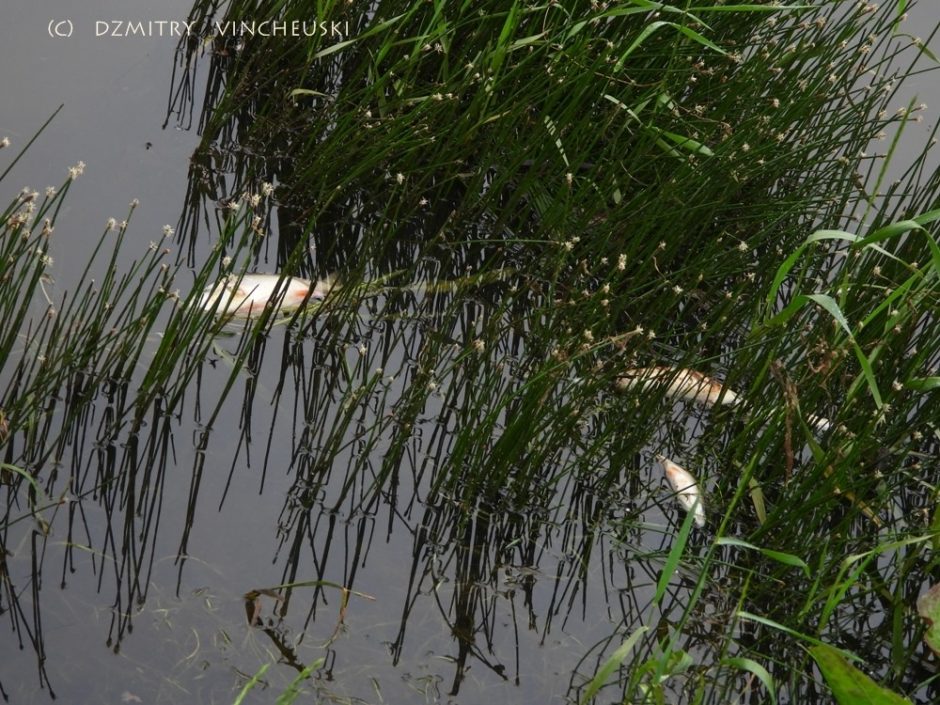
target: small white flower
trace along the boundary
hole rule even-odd
[[[882,407],[878,412],[875,418],[875,425],[879,426],[886,422],[892,411],[891,405],[886,403]]]
[[[76,165],[68,169],[69,179],[74,180],[78,178],[78,176],[82,175],[84,171],[85,165],[84,161],[79,161]]]
[[[115,230],[117,226],[117,222],[115,218],[111,217],[113,218],[109,218],[106,225],[108,230],[111,231]]]
[[[572,251],[574,248],[574,244],[573,240],[569,240],[564,241],[563,246],[566,251]]]
[[[404,182],[405,178],[404,174],[400,172],[396,174],[395,178],[398,184],[402,184]]]
[[[582,334],[583,338],[589,343],[594,341],[594,337],[592,331],[588,329],[585,329]]]
[[[51,186],[47,186],[45,190],[45,196],[48,198],[53,198],[56,194],[57,192],[55,188]]]
[[[232,258],[230,256],[226,256],[224,257],[223,257],[221,262],[224,269],[225,268],[229,268],[232,262]]]
[[[682,294],[684,290],[681,286],[675,284],[672,288],[674,293],[677,295],[681,295]]]
[[[272,183],[268,182],[262,182],[261,187],[261,194],[266,197],[271,195],[274,191],[274,187]]]
[[[473,341],[472,344],[473,349],[478,353],[483,353],[485,350],[485,342],[481,339],[478,338]]]
[[[749,251],[749,247],[747,243],[748,242],[742,241],[737,245],[737,249],[741,252],[745,252]]]
[[[130,202],[130,207],[133,209],[139,206],[140,202],[139,199],[135,198]]]
[[[175,232],[173,228],[169,225],[164,225],[162,229],[163,234],[165,238],[171,237]]]
[[[363,343],[359,343],[357,346],[357,350],[358,352],[361,356],[365,356],[367,352],[367,346]]]
[[[618,256],[617,269],[623,272],[626,268],[626,261],[627,259],[626,254],[621,254]]]
[[[6,148],[10,145],[10,141],[8,137],[4,136],[0,141],[0,149]]]

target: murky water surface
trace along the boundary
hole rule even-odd
[[[471,383],[421,369],[420,350],[431,339],[453,346],[452,360],[472,350],[473,333],[499,302],[499,287],[483,287],[451,329],[436,330],[431,290],[384,294],[349,317],[326,318],[303,331],[275,327],[257,364],[241,376],[208,429],[206,425],[227,381],[238,338],[221,338],[177,414],[150,417],[137,434],[110,440],[95,437],[109,409],[106,399],[92,406],[83,432],[72,439],[50,490],[58,504],[45,510],[46,535],[22,503],[9,507],[10,516],[25,516],[3,536],[17,606],[4,602],[0,684],[11,702],[126,703],[229,703],[252,676],[269,666],[245,702],[271,702],[305,666],[324,659],[305,686],[323,701],[544,703],[573,700],[603,658],[640,624],[669,626],[697,576],[682,568],[661,608],[651,608],[651,596],[681,518],[650,455],[665,446],[679,452],[707,428],[709,411],[677,407],[674,427],[653,435],[657,442],[632,462],[558,480],[567,457],[543,468],[545,485],[556,488],[548,505],[533,498],[530,507],[507,491],[468,507],[460,485],[439,487],[437,470],[455,454],[455,432],[475,421]],[[189,7],[182,0],[154,3],[98,1],[74,11],[66,2],[15,3],[4,7],[0,36],[0,132],[22,145],[61,102],[66,106],[16,169],[17,185],[59,184],[79,159],[88,165],[70,194],[52,242],[54,291],[74,286],[86,254],[111,216],[122,221],[133,198],[139,198],[124,252],[135,257],[179,220],[195,134],[166,119],[176,39],[165,37],[94,37],[96,19],[183,19]],[[709,642],[710,620],[721,622],[733,608],[717,588],[703,600],[683,647],[694,653]],[[523,385],[526,372],[512,369],[519,352],[508,346],[489,358],[505,365],[505,385]],[[585,438],[599,425],[624,422],[616,405],[583,421]],[[408,388],[434,383],[435,391],[421,409],[407,410]],[[50,20],[74,19],[74,37],[48,37]],[[382,462],[393,443],[407,446],[392,466]],[[514,410],[499,410],[496,428],[511,427]],[[706,486],[721,468],[700,467]],[[321,464],[323,447],[332,447],[330,466]],[[396,431],[399,423],[413,424],[407,438]],[[133,468],[123,479],[108,472]]]

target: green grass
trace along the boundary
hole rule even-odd
[[[132,445],[72,492],[111,497],[117,525],[129,487],[139,487],[155,518],[150,472],[164,472],[175,415],[191,414],[199,426],[189,500],[194,513],[205,461],[240,390],[245,408],[230,472],[259,435],[266,460],[278,442],[288,444],[291,487],[281,517],[285,601],[307,570],[300,549],[323,516],[363,517],[402,511],[414,518],[456,587],[449,613],[463,660],[482,612],[473,586],[490,583],[502,563],[538,566],[542,547],[558,540],[578,558],[568,584],[586,584],[599,543],[609,541],[648,572],[653,588],[643,608],[628,612],[570,679],[570,700],[726,703],[753,691],[769,702],[829,702],[809,657],[828,644],[855,655],[882,685],[913,698],[928,698],[915,598],[933,581],[938,438],[936,422],[940,256],[936,233],[938,186],[929,145],[896,176],[896,151],[923,113],[902,82],[926,61],[897,20],[901,7],[827,2],[786,10],[765,4],[501,4],[274,2],[232,2],[218,18],[351,19],[355,31],[347,42],[218,39],[206,57],[181,45],[182,76],[174,110],[184,116],[197,107],[202,135],[178,236],[196,273],[192,296],[169,297],[181,267],[163,264],[159,248],[119,273],[114,260],[93,266],[97,282],[67,296],[52,319],[42,311],[42,217],[56,212],[69,184],[41,203],[30,225],[10,219],[25,208],[17,197],[3,215],[2,318],[14,323],[1,334],[5,462],[14,467],[4,527],[37,510],[17,495],[59,497],[65,480],[46,468],[89,461],[76,438],[95,407],[98,443]],[[337,272],[344,287],[322,307],[279,321],[266,317],[237,332],[184,304],[214,278],[225,255],[242,268],[272,268],[313,277]],[[653,391],[616,394],[612,383],[626,367],[684,366],[723,380],[744,399],[740,407],[702,412]],[[676,458],[705,484],[709,529],[699,533],[663,491],[649,465],[656,451]],[[262,191],[262,181],[277,185],[270,199],[217,220],[212,201]],[[208,360],[228,361],[223,385],[205,402],[197,385]],[[189,105],[197,62],[210,62],[204,106]],[[268,429],[250,430],[259,387],[274,409]],[[650,527],[642,517],[659,502],[673,526]],[[214,18],[214,3],[197,2],[190,19]],[[832,430],[814,430],[811,414],[832,420]],[[124,233],[103,233],[102,254]]]

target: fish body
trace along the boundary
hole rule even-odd
[[[666,478],[676,494],[676,498],[685,511],[693,514],[693,519],[697,527],[704,528],[705,522],[704,502],[697,481],[693,475],[677,464],[661,455],[656,455],[657,458],[663,467]]]
[[[828,431],[832,428],[832,422],[830,419],[813,414],[810,414],[806,417],[809,424],[820,433],[824,433]]]
[[[240,279],[226,278],[205,290],[198,304],[204,310],[214,309],[217,315],[232,315],[238,317],[247,317],[260,314],[269,301],[282,313],[289,313],[297,309],[306,301],[323,300],[334,284],[332,279],[315,283],[299,277],[285,277],[275,274],[252,273],[243,275]]]
[[[718,403],[729,405],[737,404],[739,400],[735,392],[725,387],[718,381],[694,370],[664,366],[628,369],[616,381],[616,386],[620,391],[658,385],[666,385],[666,391],[669,396],[695,402],[707,406],[712,406]]]

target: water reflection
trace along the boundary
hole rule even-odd
[[[49,505],[37,509],[35,491],[19,477],[4,477],[3,602],[21,646],[35,655],[41,684],[51,694],[72,677],[62,654],[83,641],[48,638],[48,614],[60,627],[68,608],[49,595],[49,570],[65,593],[91,596],[100,630],[114,653],[151,651],[149,694],[172,703],[183,695],[217,702],[271,661],[287,666],[266,676],[274,693],[319,658],[325,659],[313,687],[323,697],[398,700],[417,692],[434,699],[495,693],[504,701],[576,700],[616,647],[643,625],[652,629],[605,693],[615,698],[654,677],[647,667],[667,642],[697,665],[668,680],[670,697],[687,700],[706,678],[724,693],[759,693],[748,676],[722,660],[752,649],[776,655],[775,676],[786,684],[795,644],[737,614],[749,584],[802,580],[785,565],[773,572],[731,547],[710,545],[708,533],[694,534],[672,580],[659,585],[681,520],[650,461],[654,451],[667,447],[693,460],[713,496],[726,500],[736,492],[743,459],[724,452],[749,420],[665,403],[659,415],[640,415],[609,392],[619,364],[630,352],[612,344],[603,350],[558,349],[551,330],[574,322],[555,312],[574,291],[556,291],[524,248],[502,244],[531,222],[531,211],[456,216],[470,187],[457,180],[433,184],[427,204],[402,217],[388,211],[377,168],[339,196],[311,195],[294,176],[290,125],[262,145],[243,127],[266,117],[249,109],[218,124],[212,109],[237,50],[215,45],[199,125],[208,145],[196,153],[178,236],[192,264],[203,261],[243,192],[260,193],[262,182],[277,183],[274,200],[253,228],[274,235],[251,240],[251,266],[318,276],[338,271],[344,286],[311,314],[216,331],[170,385],[147,385],[152,363],[103,380],[79,368],[37,408],[37,421],[4,444],[5,462],[42,472]],[[885,596],[930,579],[916,568],[834,614],[840,637],[890,630],[888,623],[861,623],[856,613],[884,615],[904,603]],[[188,124],[202,95],[189,46],[173,94],[172,115]],[[754,424],[753,455],[771,457],[784,441]],[[923,496],[904,488],[896,494],[896,525],[923,505]],[[323,93],[343,82],[342,63],[326,63]],[[786,512],[788,484],[774,480],[766,487]],[[863,539],[871,526],[820,519]],[[754,515],[736,516],[742,534],[761,532]],[[879,664],[886,656],[860,640],[852,648]],[[481,183],[500,192],[496,166]],[[915,451],[937,454],[936,439],[927,438]],[[793,679],[793,697],[818,695]],[[701,345],[719,358],[725,349],[706,338]],[[803,605],[769,604],[767,610],[798,611]],[[495,195],[492,200],[511,210],[514,196]],[[120,692],[106,683],[90,697]]]
[[[248,621],[265,634],[278,659],[299,670],[311,654],[298,655],[295,641],[342,650],[341,598],[330,582],[374,596],[387,614],[396,601],[401,615],[389,641],[392,664],[401,664],[413,640],[426,638],[428,611],[437,612],[451,637],[434,648],[454,661],[447,691],[457,695],[468,669],[484,669],[498,680],[521,681],[520,633],[529,630],[544,644],[558,618],[564,624],[579,601],[583,620],[591,556],[600,524],[621,507],[600,498],[615,483],[617,473],[571,472],[579,463],[592,463],[565,450],[586,432],[575,424],[561,431],[546,426],[546,447],[521,449],[514,462],[492,462],[491,474],[467,473],[464,468],[505,440],[557,386],[571,383],[557,372],[532,385],[525,370],[539,370],[543,360],[530,358],[516,328],[481,352],[472,345],[482,326],[501,326],[498,297],[490,298],[505,282],[472,286],[474,302],[467,302],[459,285],[449,291],[385,290],[364,300],[329,302],[312,317],[258,332],[248,324],[234,335],[216,337],[205,360],[192,362],[191,383],[171,410],[162,394],[141,408],[132,380],[88,386],[88,377],[78,373],[66,389],[62,414],[47,408],[46,424],[66,423],[44,490],[63,504],[44,514],[49,533],[30,527],[30,519],[6,522],[8,602],[16,629],[37,654],[43,684],[53,692],[43,626],[43,578],[61,560],[61,589],[71,590],[92,575],[96,591],[110,601],[106,646],[120,653],[140,618],[150,614],[153,587],[165,594],[167,548],[177,539],[176,598],[184,598],[194,550],[228,584],[240,551],[213,559],[211,551],[232,552],[232,541],[259,545],[245,554],[268,553],[278,566],[280,588],[261,593],[261,613]],[[228,535],[194,548],[200,525],[235,499],[242,508],[251,506],[250,486],[259,493],[256,521],[224,526]],[[18,455],[36,446],[16,439],[6,446],[10,462],[36,463]],[[408,580],[399,588],[382,583],[391,561]],[[411,558],[409,566],[380,547],[394,539]],[[517,400],[504,410],[488,390],[510,391]],[[551,596],[539,621],[536,592],[540,581]],[[9,492],[6,520],[26,511]],[[243,594],[266,587],[256,582],[241,587]],[[644,484],[635,473],[630,480],[639,491]]]
[[[131,380],[94,385],[79,372],[42,414],[50,439],[60,423],[66,431],[39,457],[26,436],[6,444],[7,463],[48,466],[44,491],[54,501],[37,525],[23,492],[7,491],[3,541],[5,604],[22,645],[36,654],[42,686],[54,694],[59,670],[45,629],[50,569],[64,591],[91,587],[106,603],[106,645],[121,653],[135,629],[161,611],[160,602],[188,600],[195,560],[215,575],[202,585],[227,585],[229,614],[185,615],[201,644],[198,660],[227,662],[233,633],[248,633],[254,648],[296,673],[325,656],[319,690],[367,698],[351,684],[351,660],[371,667],[386,654],[392,667],[429,669],[410,685],[453,696],[507,684],[521,687],[506,698],[526,703],[567,681],[566,697],[575,698],[620,640],[644,623],[661,638],[682,632],[682,648],[711,664],[737,608],[736,587],[749,580],[739,556],[727,556],[689,619],[682,608],[696,588],[706,541],[697,536],[662,604],[652,598],[673,540],[668,530],[641,521],[663,521],[656,504],[668,501],[645,447],[692,448],[703,436],[719,448],[723,442],[706,414],[684,407],[671,412],[669,428],[657,432],[658,420],[632,419],[623,436],[595,444],[606,424],[623,422],[607,378],[598,379],[596,408],[566,407],[572,385],[586,384],[526,342],[527,328],[500,302],[503,289],[527,284],[506,266],[498,278],[471,278],[448,287],[383,286],[364,295],[341,295],[312,314],[256,331],[250,323],[214,339],[209,354],[193,363],[192,380],[171,410],[162,394],[140,408]],[[215,674],[211,698],[231,686],[231,673]],[[176,562],[175,597],[168,596],[168,556]],[[277,568],[265,581],[256,574],[264,557]],[[637,659],[655,657],[654,641],[642,642]],[[386,696],[396,691],[385,676],[373,676]],[[735,638],[745,646],[754,625],[743,624]],[[716,494],[734,489],[733,477],[711,487]],[[233,608],[247,594],[251,615]],[[729,688],[741,677],[724,672]],[[753,642],[766,650],[767,636]]]

